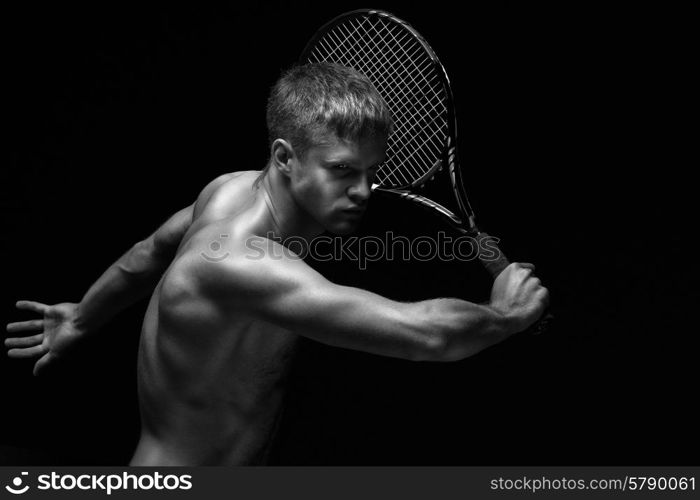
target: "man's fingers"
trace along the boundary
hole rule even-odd
[[[12,333],[24,332],[42,330],[44,326],[44,320],[32,320],[28,321],[11,323],[7,324],[6,328],[7,332]]]
[[[8,350],[8,357],[15,358],[19,359],[36,357],[46,353],[48,349],[41,345],[37,345],[32,347],[26,348],[16,348]]]
[[[534,271],[535,269],[535,265],[531,263],[518,263],[518,265],[522,268],[530,269],[530,270]]]
[[[48,305],[33,301],[21,300],[16,302],[16,306],[18,309],[29,310],[43,315],[49,308]]]
[[[541,299],[544,303],[546,308],[547,306],[548,308],[550,301],[550,295],[548,289],[544,287],[541,287],[539,291]]]
[[[5,346],[9,348],[21,348],[32,347],[42,343],[44,338],[44,334],[42,333],[36,335],[27,337],[7,338],[5,341]]]

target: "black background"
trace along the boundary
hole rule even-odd
[[[412,363],[304,343],[292,377],[286,413],[274,452],[274,464],[433,465],[678,465],[696,462],[698,408],[690,404],[698,386],[690,381],[698,357],[691,280],[693,227],[684,220],[690,184],[682,173],[692,165],[679,151],[689,137],[681,91],[688,72],[679,51],[688,44],[680,13],[658,12],[652,7],[567,2],[531,5],[478,2],[454,10],[451,2],[387,2],[370,6],[390,11],[411,23],[433,46],[450,74],[458,112],[461,155],[480,225],[501,238],[510,259],[533,262],[551,293],[556,322],[547,335],[515,338],[465,361],[450,364]],[[267,93],[282,69],[292,64],[314,30],[339,13],[368,5],[299,1],[240,6],[149,9],[122,6],[29,8],[4,15],[6,103],[10,156],[2,168],[2,278],[0,313],[3,323],[31,317],[13,310],[15,300],[76,301],[110,263],[174,212],[192,202],[206,182],[226,171],[262,168],[267,156],[264,109]],[[122,464],[129,460],[139,433],[135,386],[136,350],[144,302],[121,314],[65,366],[47,378],[33,379],[30,362],[2,359],[1,462],[8,464]],[[333,280],[369,288],[402,301],[451,295],[479,301],[488,297],[488,278],[476,265],[449,263],[382,263],[360,272],[349,263],[318,266]],[[431,234],[438,230],[434,221],[410,209],[375,200],[362,233]]]

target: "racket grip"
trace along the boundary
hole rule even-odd
[[[480,261],[494,279],[511,263],[497,245],[496,240],[484,232],[480,232],[477,237],[480,249],[486,248],[493,253],[483,257],[480,255]],[[525,332],[535,334],[540,334],[547,330],[549,323],[555,318],[547,309],[542,316],[532,325]]]

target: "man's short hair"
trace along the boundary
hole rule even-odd
[[[382,97],[368,78],[352,68],[330,63],[311,63],[293,67],[285,72],[272,89],[267,103],[267,123],[270,147],[274,140],[280,138],[288,141],[301,158],[324,135],[332,131],[339,139],[356,140],[365,137],[376,136],[386,140],[392,130],[392,120],[390,110]]]

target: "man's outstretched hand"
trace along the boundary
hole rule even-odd
[[[33,371],[34,375],[40,375],[73,348],[85,334],[74,324],[77,317],[78,303],[62,303],[54,305],[48,305],[30,301],[18,301],[15,306],[20,309],[32,311],[42,316],[42,319],[11,323],[7,324],[7,333],[20,336],[8,337],[5,341],[5,345],[8,349],[8,356],[12,358],[39,358],[35,363]]]

